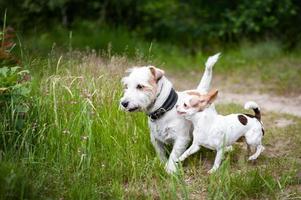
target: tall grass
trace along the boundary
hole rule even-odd
[[[5,117],[1,126],[1,143],[4,147],[2,153],[1,169],[5,172],[11,170],[12,176],[9,172],[3,174],[2,190],[1,197],[10,198],[11,193],[17,198],[38,198],[43,197],[77,199],[94,199],[121,198],[141,195],[146,197],[168,195],[167,191],[175,191],[176,185],[171,184],[163,188],[158,186],[170,179],[165,173],[158,160],[154,158],[154,152],[149,141],[149,135],[145,118],[140,115],[127,115],[118,109],[118,102],[121,91],[119,81],[119,76],[111,76],[103,63],[97,63],[90,57],[90,61],[82,63],[61,61],[61,63],[44,67],[44,73],[34,81],[34,97],[31,101],[31,111],[26,117],[25,124],[22,130],[6,130],[6,126],[9,120]],[[149,193],[149,187],[160,187],[155,193]],[[116,60],[110,65],[114,67],[124,67],[115,65],[120,61]],[[8,170],[8,166],[14,167]]]
[[[32,96],[30,100],[30,112],[24,116],[22,127],[7,128],[17,119],[14,113],[14,107],[7,107],[0,126],[0,199],[200,199],[206,196],[211,199],[228,199],[257,198],[282,195],[282,188],[288,186],[288,181],[278,183],[279,177],[273,176],[274,164],[268,164],[267,171],[263,165],[250,169],[247,163],[239,167],[243,169],[242,173],[232,171],[228,161],[224,162],[221,172],[209,177],[203,173],[206,169],[200,168],[191,174],[188,169],[198,165],[199,161],[191,162],[182,173],[172,176],[166,174],[163,166],[156,156],[150,141],[146,118],[142,113],[128,114],[119,110],[118,103],[121,93],[120,82],[121,72],[129,66],[142,64],[140,60],[130,61],[123,56],[99,57],[94,53],[84,53],[76,52],[61,55],[57,57],[52,55],[46,60],[34,60],[29,64],[33,75]],[[291,180],[286,173],[282,172],[276,174],[286,180]],[[200,187],[205,189],[203,193],[198,196],[193,195]],[[238,108],[234,106],[226,106],[225,110],[229,112]],[[196,186],[188,181],[192,177],[195,183],[201,182],[201,185]],[[292,160],[285,160],[287,164]]]

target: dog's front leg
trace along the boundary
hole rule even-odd
[[[173,173],[177,171],[177,163],[178,159],[185,151],[188,145],[190,140],[185,138],[178,138],[175,142],[168,161],[166,164],[165,169],[168,173]]]
[[[165,163],[167,160],[165,148],[163,143],[157,140],[151,132],[151,142],[155,149],[155,150],[161,161]]]
[[[223,151],[224,150],[221,149],[217,150],[217,151],[213,167],[207,172],[210,174],[216,171],[219,167],[221,163],[223,156]]]
[[[181,161],[179,162],[183,161],[192,154],[197,153],[195,152],[199,151],[200,147],[201,146],[195,143],[194,143],[180,156],[178,161]]]

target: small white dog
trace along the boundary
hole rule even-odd
[[[135,67],[128,70],[129,75],[123,78],[122,81],[124,85],[124,94],[120,101],[120,105],[122,109],[129,112],[140,111],[145,112],[148,116],[149,120],[148,121],[151,132],[151,141],[157,153],[162,161],[166,161],[166,157],[165,144],[172,144],[173,147],[165,167],[167,172],[172,173],[177,170],[176,163],[175,161],[183,154],[191,140],[192,124],[182,116],[177,113],[175,106],[178,100],[180,100],[186,96],[186,93],[174,91],[172,83],[164,76],[164,71],[153,66],[145,66],[143,67]],[[218,59],[219,54],[214,55],[216,56],[209,57],[205,65],[206,67],[203,77],[196,90],[207,94],[212,77],[212,68]],[[212,112],[215,112],[214,106],[211,106]]]
[[[254,102],[250,101],[245,104],[245,109],[253,109],[256,115],[244,114],[232,114],[224,116],[217,114],[217,112],[212,112],[212,109],[208,109],[211,103],[216,99],[218,92],[217,90],[212,90],[207,94],[203,95],[196,91],[185,91],[188,95],[177,104],[176,108],[178,113],[182,115],[187,119],[191,120],[194,126],[193,137],[193,144],[180,156],[179,161],[183,161],[190,155],[198,151],[201,146],[217,151],[215,160],[212,169],[207,172],[211,173],[218,169],[222,160],[223,150],[227,151],[232,149],[231,145],[241,137],[245,137],[247,144],[251,147],[255,147],[256,151],[253,155],[249,157],[249,160],[255,160],[260,155],[264,148],[261,142],[264,132],[263,126],[261,120],[261,114],[258,105]]]

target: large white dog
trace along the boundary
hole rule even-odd
[[[173,147],[167,162],[165,168],[168,173],[174,173],[177,169],[177,165],[175,161],[184,153],[192,137],[192,123],[177,113],[175,105],[179,99],[183,99],[188,94],[181,92],[176,92],[173,88],[172,84],[164,75],[164,71],[153,66],[145,66],[141,67],[134,67],[128,70],[129,75],[123,78],[122,81],[124,85],[124,94],[120,101],[121,108],[128,112],[141,111],[145,113],[148,117],[148,121],[151,132],[151,141],[162,162],[167,161],[165,146],[167,144],[172,144]],[[218,59],[220,54],[216,54],[215,56],[209,57],[205,65],[205,71],[197,89],[200,93],[207,93],[209,89],[212,77],[212,68]],[[210,107],[215,111],[214,104]]]

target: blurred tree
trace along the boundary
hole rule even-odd
[[[185,47],[189,47],[194,52],[193,48],[209,42],[233,42],[240,41],[242,37],[252,39],[258,39],[268,37],[275,37],[285,42],[291,48],[300,41],[301,26],[296,25],[301,23],[301,4],[299,0],[255,0],[251,1],[247,0],[217,0],[213,2],[209,0],[163,0],[159,1],[143,0],[92,0],[88,1],[82,0],[24,0],[22,3],[17,0],[2,0],[0,3],[0,8],[1,14],[6,7],[8,10],[8,18],[10,23],[24,29],[30,27],[47,27],[52,22],[60,22],[63,26],[71,27],[74,21],[83,20],[97,21],[112,26],[126,26],[130,30],[135,32],[149,39],[153,39],[180,44]]]

